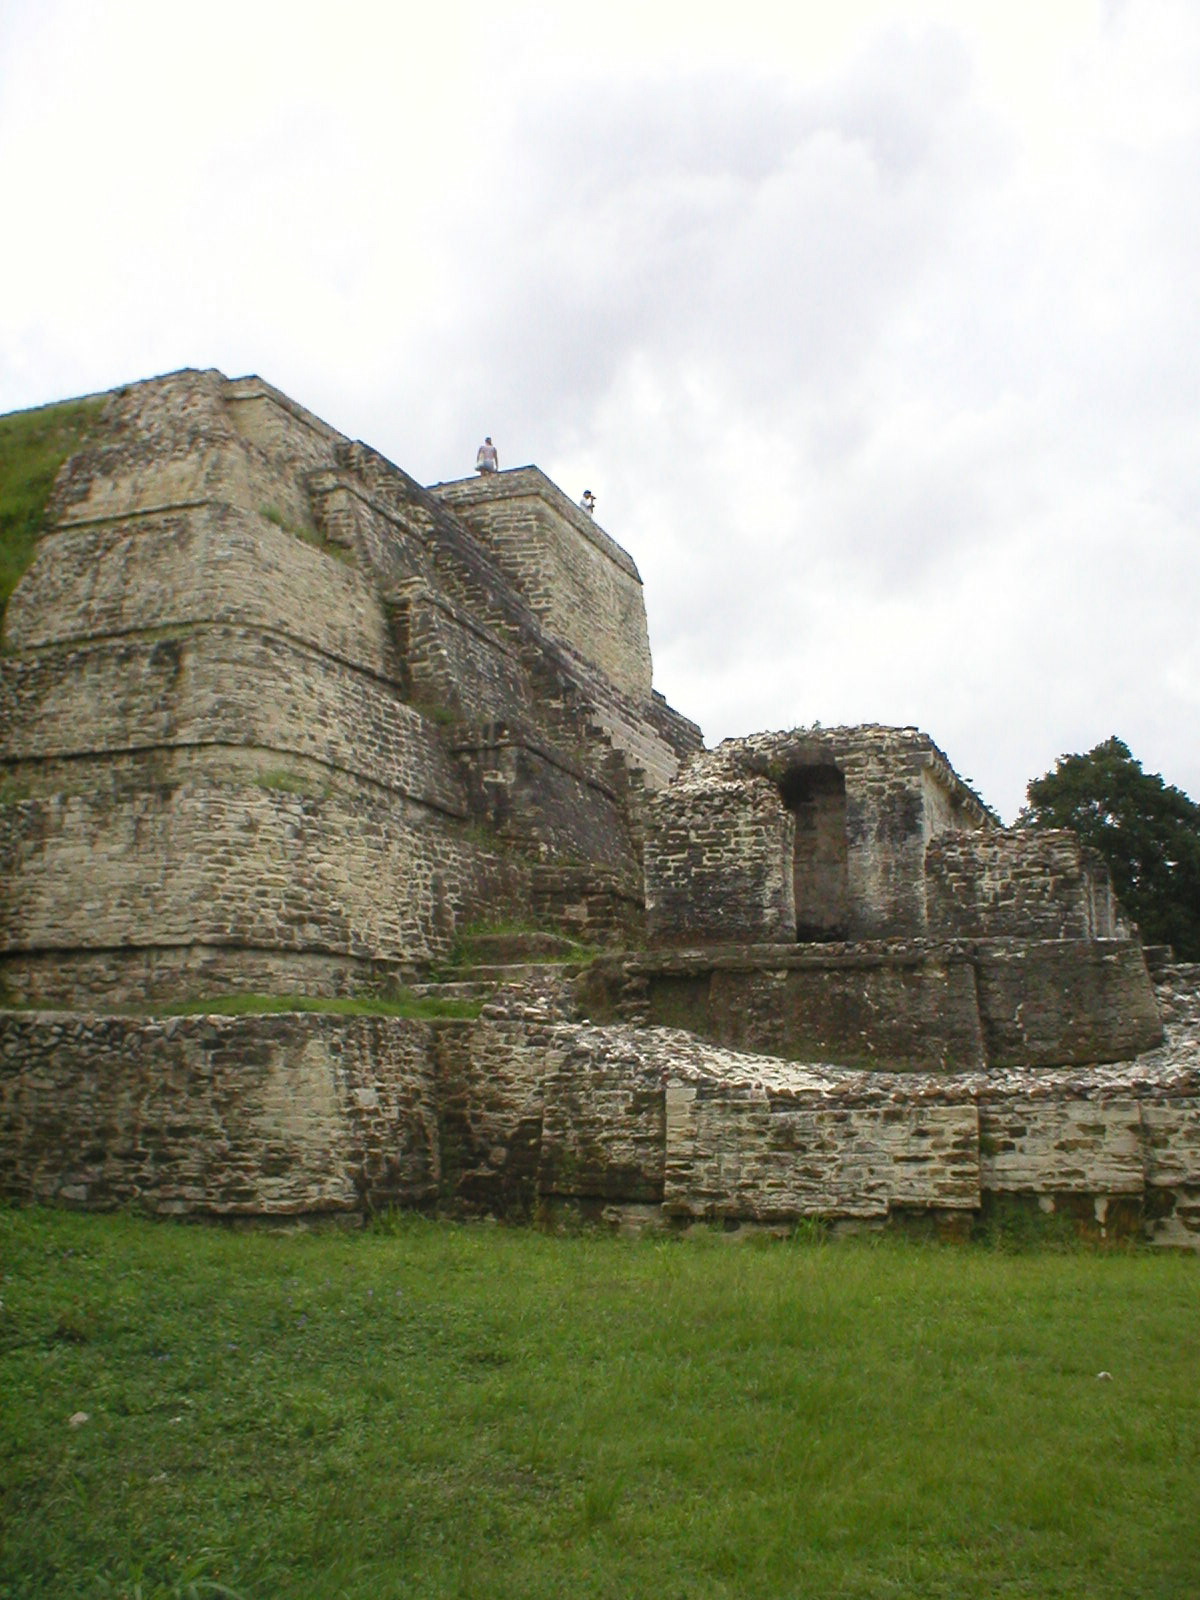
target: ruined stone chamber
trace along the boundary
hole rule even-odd
[[[592,1003],[600,1014],[689,1027],[721,1044],[793,1059],[896,1069],[963,1069],[1052,1066],[1126,1059],[1160,1043],[1161,1022],[1139,942],[1121,918],[1105,868],[1070,834],[1003,829],[929,739],[915,729],[860,727],[792,732],[730,741],[693,761],[649,806],[644,856],[649,952],[600,962],[590,979]]]
[[[1005,1196],[1178,1242],[1200,1238],[1200,974],[1172,968],[1167,1037],[1141,952],[1100,868],[1070,835],[1003,830],[927,737],[910,728],[803,729],[702,747],[700,731],[654,693],[642,584],[631,558],[533,466],[424,488],[367,446],[349,441],[259,379],[186,371],[113,392],[88,445],[62,468],[36,555],[3,616],[0,701],[0,1193],[14,1199],[219,1215],[361,1214],[384,1205],[435,1207],[460,1215],[787,1226],[804,1216],[872,1223],[915,1212],[960,1222]],[[212,1013],[217,997],[390,998],[474,997],[478,1017]]]

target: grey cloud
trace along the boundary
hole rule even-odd
[[[1175,61],[1140,55],[1155,101],[1122,75],[1157,15],[1132,2],[1076,54],[1069,84],[1095,125],[1065,117],[1057,142],[1022,145],[1022,127],[984,94],[966,47],[950,27],[883,35],[814,87],[733,65],[691,75],[554,73],[515,54],[488,67],[485,105],[457,98],[455,75],[423,94],[420,125],[337,107],[271,86],[217,154],[166,117],[171,158],[81,202],[89,253],[82,270],[60,274],[36,316],[32,292],[7,295],[0,375],[21,402],[106,385],[186,361],[254,368],[426,480],[468,473],[482,433],[495,435],[506,466],[534,459],[576,495],[587,482],[600,495],[600,519],[642,567],[661,687],[712,736],[810,720],[891,719],[922,723],[1006,811],[1059,752],[1117,732],[1172,780],[1200,792],[1193,746],[1198,703],[1195,437],[1200,404],[1198,30],[1179,28]],[[437,185],[441,145],[465,119],[481,134],[477,169]],[[41,228],[49,262],[65,260],[71,234],[49,208]],[[29,193],[53,196],[63,175],[51,162]],[[379,96],[389,73],[372,68],[367,81]]]
[[[966,154],[982,135],[963,111],[964,64],[946,70],[944,40],[930,36],[939,70],[906,74],[903,62],[884,79],[879,63],[834,95],[804,96],[766,79],[709,79],[565,93],[520,122],[503,170],[521,173],[521,185],[488,210],[483,245],[470,251],[482,269],[467,300],[479,308],[468,338],[482,329],[495,366],[535,376],[552,407],[568,389],[577,405],[612,379],[623,351],[649,347],[661,357],[716,363],[751,408],[781,386],[841,385],[862,360],[896,296],[940,250],[962,188],[976,181]],[[462,221],[474,242],[481,218],[473,208]]]

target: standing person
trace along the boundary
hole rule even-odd
[[[490,436],[487,436],[477,452],[476,469],[480,474],[498,472],[498,453]]]
[[[589,516],[593,515],[596,502],[595,496],[589,488],[584,490],[580,503],[581,507]]]

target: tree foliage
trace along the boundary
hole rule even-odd
[[[1200,806],[1157,774],[1146,774],[1125,743],[1114,735],[1085,754],[1060,757],[1053,771],[1029,783],[1020,822],[1029,826],[1071,828],[1107,862],[1117,895],[1147,942],[1171,944],[1180,960],[1200,961]]]

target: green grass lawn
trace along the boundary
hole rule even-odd
[[[389,1600],[393,1597],[763,1597],[1193,1597],[1200,1593],[1200,1261],[1150,1252],[1027,1251],[903,1242],[731,1242],[719,1235],[631,1240],[401,1220],[356,1233],[236,1231],[117,1217],[0,1209],[0,1488],[0,1597],[185,1596],[230,1592],[249,1600]]]

